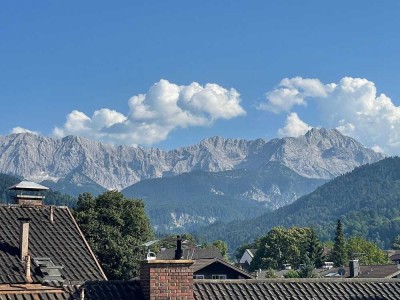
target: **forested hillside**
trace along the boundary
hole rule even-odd
[[[251,220],[243,221],[236,221],[225,224],[221,223],[215,224],[197,232],[198,236],[208,240],[223,239],[229,244],[230,249],[234,249],[241,244],[250,241],[256,237],[263,235],[273,227],[280,225],[287,227],[292,226],[312,226],[323,240],[331,239],[334,231],[335,222],[338,218],[342,219],[346,235],[360,235],[378,243],[382,247],[389,248],[393,237],[400,233],[400,157],[391,157],[373,164],[359,167],[347,174],[342,175],[323,185],[310,194],[302,197],[292,204]]]
[[[16,191],[9,191],[7,188],[23,180],[20,178],[0,173],[0,203],[14,203],[12,198]],[[50,190],[43,192],[43,194],[45,197],[44,204],[51,205],[63,205],[71,207],[75,206],[77,201],[76,199],[66,194],[63,194]]]
[[[266,212],[289,204],[301,196],[310,192],[327,180],[307,178],[300,175],[278,162],[271,162],[256,170],[243,169],[220,172],[192,172],[173,177],[156,179],[144,180],[122,191],[126,197],[143,199],[152,222],[159,233],[171,230],[192,230],[219,220],[226,222],[239,219],[243,220],[256,217]]]

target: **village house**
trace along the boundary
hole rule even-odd
[[[238,265],[245,270],[249,270],[250,265],[254,257],[257,250],[258,249],[245,249],[245,250],[242,256],[239,261]]]
[[[182,249],[181,259],[193,260],[194,262],[191,268],[193,272],[193,278],[198,279],[253,279],[254,277],[250,274],[235,266],[223,260],[223,257],[220,251],[216,248],[211,246],[212,247],[202,248],[191,247]],[[157,255],[157,260],[171,260],[175,258],[176,249],[162,249]]]

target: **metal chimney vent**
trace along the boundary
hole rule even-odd
[[[359,261],[357,260],[351,260],[349,261],[350,277],[354,278],[352,277],[357,277],[359,274]]]
[[[181,259],[183,255],[182,244],[182,239],[180,235],[177,236],[177,241],[176,245],[175,255],[174,259],[176,260],[180,260]]]

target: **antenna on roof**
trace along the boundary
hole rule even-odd
[[[142,244],[141,246],[145,246],[147,248],[147,252],[146,259],[148,261],[152,260],[156,260],[156,254],[154,252],[150,251],[149,247],[154,244],[160,241],[161,240],[153,240]]]
[[[156,259],[155,254],[147,248],[154,244],[161,242],[169,242],[176,241],[176,245],[174,257],[175,260],[179,260],[182,259],[184,251],[183,250],[183,246],[186,246],[186,248],[191,247],[193,250],[190,260],[193,257],[194,253],[194,249],[197,245],[192,242],[189,240],[183,240],[181,236],[177,234],[176,238],[174,237],[169,237],[162,239],[160,239],[149,241],[140,245],[141,246],[145,246],[148,250],[147,259],[147,260],[151,260]],[[189,257],[190,253],[187,253],[187,260]]]

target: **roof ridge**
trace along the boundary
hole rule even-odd
[[[72,213],[68,207],[67,210],[67,211],[72,220],[76,227],[84,243],[89,251],[90,254],[93,258],[95,262],[97,267],[99,268],[100,272],[103,276],[105,280],[108,280],[102,268],[90,246],[86,240],[81,230]]]
[[[221,280],[209,279],[194,280],[195,283],[227,283],[244,284],[259,283],[257,284],[264,283],[266,284],[271,283],[319,283],[323,282],[346,283],[400,283],[399,279],[395,278],[269,278],[267,279],[225,279]]]

